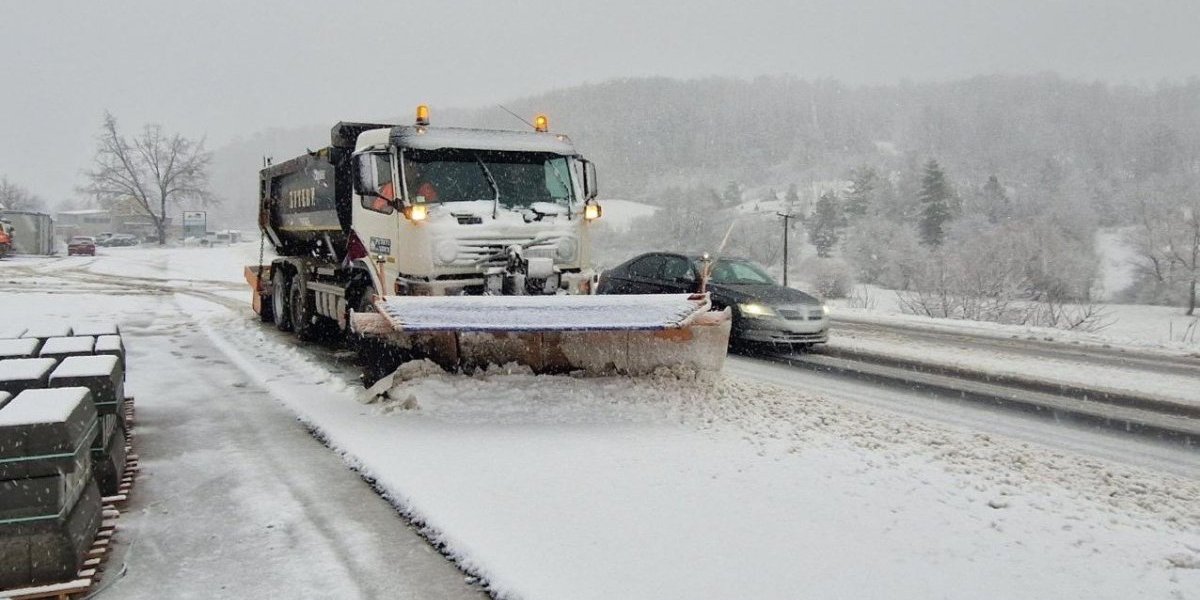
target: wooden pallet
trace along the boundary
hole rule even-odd
[[[82,568],[78,571],[75,578],[65,582],[5,590],[0,591],[0,597],[12,600],[55,599],[68,600],[85,595],[98,580],[109,554],[112,537],[116,529],[116,519],[120,513],[109,505],[102,509],[103,519],[92,544],[85,556]]]
[[[134,396],[126,396],[124,404],[124,416],[127,429],[131,429],[135,419],[136,413],[134,405]]]
[[[117,494],[102,498],[102,521],[91,546],[85,555],[85,559],[75,578],[65,582],[4,590],[0,590],[0,600],[31,600],[44,599],[71,600],[81,598],[89,593],[101,577],[107,559],[110,553],[112,541],[122,509],[126,506],[139,468],[139,456],[133,453],[132,438],[132,427],[127,437],[125,466]],[[126,411],[127,423],[132,424],[132,397],[128,397]]]

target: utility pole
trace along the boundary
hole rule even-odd
[[[786,213],[777,213],[778,216],[783,218],[783,286],[788,287],[788,271],[789,249],[789,238],[790,220],[798,218],[798,215],[793,215],[790,211]]]

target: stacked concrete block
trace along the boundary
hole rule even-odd
[[[7,587],[57,582],[73,578],[81,566],[101,521],[101,495],[92,477],[91,446],[99,430],[96,410],[87,387],[24,390],[0,409],[0,586]]]
[[[73,331],[72,327],[67,324],[46,322],[48,323],[39,323],[28,327],[20,337],[29,338],[38,338],[43,339],[53,337],[64,337],[71,336]]]
[[[39,357],[48,358],[53,358],[60,361],[68,357],[78,357],[91,356],[94,351],[95,338],[90,336],[70,336],[66,337],[53,337],[45,339],[39,351]]]
[[[20,358],[34,358],[38,356],[38,351],[40,347],[40,341],[36,338],[20,338],[16,339],[0,339],[0,360]]]
[[[96,336],[119,335],[120,331],[119,327],[115,323],[107,322],[87,322],[85,323],[77,323],[72,326],[72,335],[77,336]]]
[[[95,478],[103,495],[116,495],[122,477],[126,458],[124,412],[124,372],[117,357],[108,355],[66,357],[48,378],[50,388],[69,387],[83,387],[88,389],[100,420],[99,430],[92,446],[92,450]]]
[[[0,324],[0,339],[21,338],[27,329],[25,326],[12,324]]]
[[[117,357],[120,365],[124,370],[125,366],[125,349],[121,335],[102,335],[97,337],[94,349],[95,355],[109,355]]]
[[[38,389],[47,387],[50,375],[57,363],[56,359],[48,358],[31,358],[27,359],[20,359],[0,360],[0,390],[15,395],[28,389]]]

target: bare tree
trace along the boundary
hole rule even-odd
[[[0,208],[11,210],[28,210],[33,211],[44,210],[46,206],[45,201],[25,188],[8,180],[5,176],[4,178],[0,178]]]
[[[1191,185],[1174,185],[1161,190],[1142,195],[1137,199],[1135,208],[1137,225],[1129,234],[1128,240],[1137,252],[1135,264],[1142,276],[1169,290],[1183,288],[1188,316],[1195,315],[1198,301],[1197,295],[1200,282],[1200,190],[1190,181]]]
[[[80,191],[94,195],[102,203],[112,204],[119,202],[129,203],[152,220],[157,230],[160,245],[165,243],[168,207],[189,199],[204,205],[212,203],[207,171],[212,155],[204,150],[204,142],[189,139],[179,134],[166,134],[159,124],[146,125],[140,135],[129,140],[120,133],[114,116],[106,112],[100,134],[93,169],[85,173],[88,183]]]

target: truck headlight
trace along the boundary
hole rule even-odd
[[[830,314],[830,310],[828,306],[829,305],[822,304],[821,307],[823,316],[827,316]]]
[[[434,253],[434,258],[439,264],[446,265],[453,263],[456,259],[458,254],[458,245],[456,240],[443,240],[435,246]]]
[[[562,261],[568,262],[574,260],[576,256],[576,244],[574,238],[568,238],[561,241],[558,245],[555,252],[556,257]]]
[[[754,318],[773,317],[777,316],[776,311],[771,307],[758,303],[739,303],[740,312],[745,316]]]

